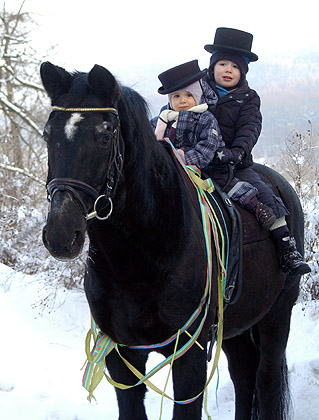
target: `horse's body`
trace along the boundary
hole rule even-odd
[[[85,276],[85,290],[92,314],[99,327],[116,342],[130,346],[163,342],[179,330],[198,306],[203,294],[206,278],[207,260],[201,219],[188,178],[182,174],[165,149],[155,140],[148,119],[144,101],[137,93],[127,88],[120,88],[111,74],[102,67],[96,66],[88,74],[80,73],[71,74],[49,63],[43,63],[41,70],[42,80],[54,106],[64,108],[51,113],[45,131],[48,147],[49,170],[48,177],[51,207],[43,234],[44,243],[54,257],[61,259],[75,258],[81,251],[87,229],[90,241],[88,264]],[[285,351],[289,330],[291,310],[298,294],[298,278],[287,282],[280,271],[273,242],[268,239],[244,246],[243,285],[241,296],[236,304],[227,308],[225,315],[223,347],[228,359],[230,372],[236,391],[236,420],[259,418],[263,420],[285,419],[286,372]],[[203,391],[206,377],[206,352],[195,345],[173,364],[174,399],[179,401],[191,398]],[[145,386],[141,385],[124,391],[116,388],[120,420],[147,419],[144,407]],[[93,208],[95,196],[90,187],[102,194],[107,193],[113,204],[113,212],[107,220],[91,219],[87,223],[83,215]],[[106,361],[111,377],[116,381],[127,384],[135,384],[137,380],[120,359],[116,351],[112,351]],[[284,201],[298,223],[302,224],[299,202],[288,185],[270,169],[268,176],[272,176],[282,192]],[[174,420],[195,420],[201,418],[202,397],[187,405],[174,404]],[[137,350],[123,347],[120,353],[143,374],[149,350]],[[214,320],[217,301],[213,298],[213,303],[198,340],[206,349],[209,329]],[[174,342],[157,350],[166,356],[173,354]],[[100,108],[117,107],[121,127],[113,109],[88,111],[88,108]],[[292,230],[301,245],[303,233],[295,230],[292,224]],[[197,319],[188,331],[192,334],[201,319]],[[182,333],[179,346],[189,339]],[[77,108],[74,112],[64,109]]]

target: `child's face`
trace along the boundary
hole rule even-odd
[[[186,91],[177,91],[172,94],[170,102],[171,103],[171,107],[176,111],[187,110],[196,105],[196,102],[193,96],[190,92]]]
[[[236,86],[239,82],[241,75],[240,71],[237,64],[231,61],[227,60],[220,60],[215,64],[214,69],[214,77],[216,84],[223,87],[228,88]]]

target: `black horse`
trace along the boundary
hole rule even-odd
[[[121,354],[144,375],[149,349],[132,349],[127,346],[146,345],[164,342],[181,328],[198,306],[202,298],[206,279],[207,261],[202,224],[190,180],[161,143],[155,140],[148,118],[147,106],[139,94],[127,87],[120,87],[113,75],[103,67],[95,65],[89,73],[71,73],[46,61],[41,67],[41,75],[44,86],[52,102],[53,110],[45,127],[44,135],[48,148],[48,192],[51,203],[46,225],[43,230],[43,242],[56,259],[74,259],[81,251],[87,230],[90,242],[88,262],[85,274],[85,290],[92,314],[100,329],[118,343],[122,343]],[[280,270],[273,241],[268,237],[244,246],[242,292],[236,304],[228,307],[225,313],[223,350],[226,354],[236,396],[235,419],[283,420],[288,418],[289,398],[285,352],[289,332],[291,312],[298,295],[299,278],[286,278]],[[207,352],[194,345],[173,364],[174,399],[178,401],[187,400],[201,393],[205,385]],[[303,217],[299,202],[288,182],[273,171],[264,167],[257,167],[276,185],[290,213],[290,228],[302,253],[303,229]],[[143,401],[147,389],[144,384],[126,390],[116,389],[120,420],[147,419]],[[130,385],[137,383],[135,375],[126,367],[116,351],[112,351],[106,359],[108,371],[115,381]],[[173,420],[195,420],[201,418],[202,395],[189,404],[174,403]],[[217,305],[214,293],[210,310],[197,341],[206,349],[211,325],[213,324]],[[173,353],[175,341],[157,350],[167,357]],[[190,327],[188,333],[193,334],[201,320],[200,315]],[[189,339],[185,333],[179,336],[179,348]]]

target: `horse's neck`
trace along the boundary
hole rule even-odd
[[[124,243],[131,242],[133,247],[144,253],[156,255],[160,258],[174,251],[183,242],[186,230],[185,223],[185,214],[191,212],[187,209],[191,206],[188,200],[184,184],[176,164],[172,163],[172,158],[162,146],[155,145],[155,150],[144,150],[144,154],[141,152],[124,167],[124,175],[118,190],[118,195],[114,201],[114,209],[110,220],[103,225],[99,224],[96,233],[100,239],[99,229],[105,229],[105,237],[117,244],[119,249],[125,250]]]
[[[153,228],[154,221],[159,219],[168,221],[182,216],[182,209],[185,199],[184,191],[185,187],[176,163],[167,151],[158,142],[149,150],[144,150],[142,158],[136,158],[137,165],[135,166],[135,170],[129,173],[125,183],[130,186],[127,191],[127,208],[131,210],[132,204],[132,200],[136,199],[136,204],[135,209],[143,221],[151,223]]]

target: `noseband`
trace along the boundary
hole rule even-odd
[[[112,197],[113,197],[119,180],[122,174],[123,162],[123,150],[121,150],[120,133],[120,122],[118,112],[115,108],[66,108],[55,106],[51,107],[55,111],[80,112],[109,112],[117,116],[117,124],[113,132],[111,143],[111,151],[103,187],[101,192],[82,181],[71,178],[53,178],[47,185],[48,200],[51,202],[56,192],[61,191],[67,191],[71,193],[80,206],[86,219],[89,220],[95,217],[100,220],[105,220],[109,218],[113,210],[113,206]],[[87,208],[78,191],[82,191],[91,197],[94,201],[93,212],[88,214]],[[104,210],[107,204],[110,208],[108,213],[105,217],[98,214],[99,208]]]

